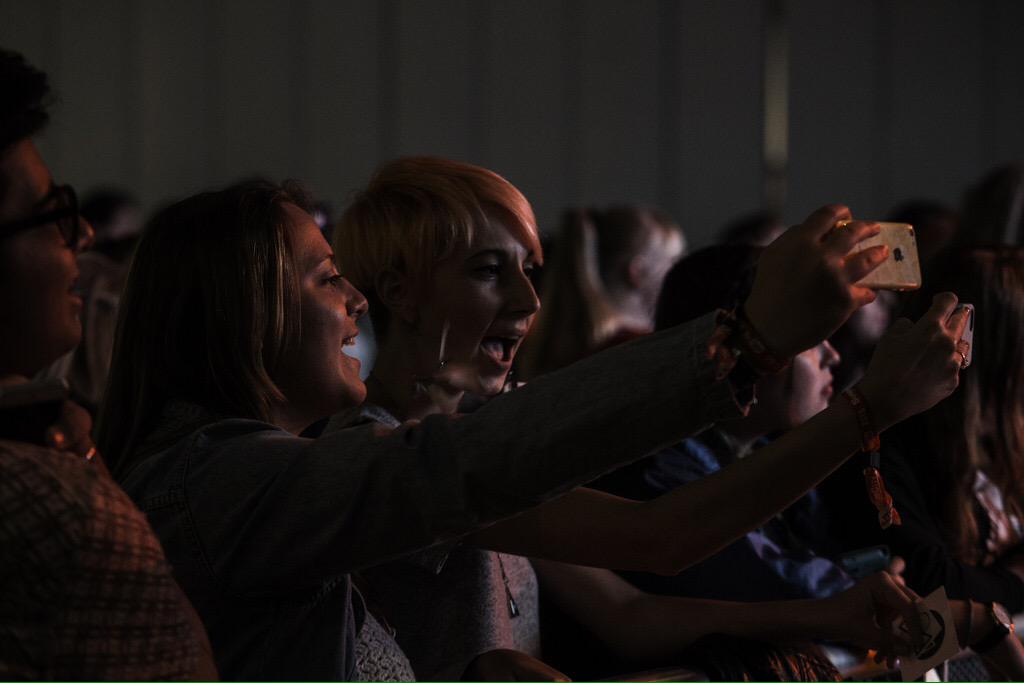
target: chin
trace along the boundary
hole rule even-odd
[[[68,353],[74,350],[82,341],[82,328],[76,317],[73,323],[67,325],[62,333],[55,338],[51,353],[52,357],[47,363],[54,362]]]
[[[503,374],[499,376],[480,376],[480,383],[483,395],[490,396],[501,393],[505,385],[507,374]]]
[[[344,396],[342,402],[346,404],[343,409],[359,405],[365,401],[367,393],[366,387],[362,380],[357,378],[354,380],[349,380],[345,382]]]

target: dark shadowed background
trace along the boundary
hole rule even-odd
[[[678,219],[696,247],[707,243],[725,220],[773,201],[783,202],[785,219],[793,222],[824,201],[848,202],[859,217],[878,218],[896,202],[920,197],[958,204],[963,187],[997,162],[1024,161],[1024,2],[1013,0],[627,0],[136,0],[1,0],[0,44],[19,51],[51,74],[60,99],[42,149],[55,173],[84,190],[99,184],[117,184],[137,192],[147,208],[194,190],[256,173],[304,179],[318,195],[340,205],[382,159],[416,153],[445,155],[495,168],[524,190],[549,230],[564,203],[628,201],[659,205]],[[774,171],[766,190],[766,148]]]

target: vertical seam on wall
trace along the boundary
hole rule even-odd
[[[764,208],[779,214],[784,212],[786,203],[789,153],[789,43],[788,8],[785,0],[768,0],[762,6],[761,28],[762,66],[762,96],[761,123],[762,145],[761,163],[762,173],[762,203]]]
[[[43,6],[44,23],[43,36],[44,44],[51,54],[51,64],[46,68],[51,86],[54,90],[57,84],[62,83],[63,57],[61,34],[61,18],[60,3],[56,0],[51,0]],[[65,172],[65,144],[67,133],[63,132],[60,136],[49,136],[52,141],[49,161],[53,169],[60,169],[61,174]],[[68,113],[63,103],[58,98],[57,116],[66,117]],[[66,127],[62,125],[56,128],[61,131],[67,131]]]
[[[130,187],[137,196],[145,196],[145,188],[139,185],[145,180],[143,172],[143,141],[141,94],[141,71],[144,57],[141,53],[140,28],[140,13],[137,6],[133,0],[122,0],[122,13],[126,26],[121,37],[122,82],[120,90],[122,94],[123,135],[124,145],[121,151],[122,183]]]
[[[470,83],[467,89],[468,107],[472,121],[470,134],[472,154],[475,156],[469,161],[486,167],[493,167],[493,161],[488,133],[493,127],[490,118],[491,76],[493,72],[492,63],[492,48],[493,14],[491,10],[492,3],[472,0],[472,8],[469,30],[476,59],[468,60],[470,65]]]
[[[378,74],[377,139],[378,159],[375,165],[395,155],[397,144],[398,99],[397,94],[400,64],[397,52],[399,48],[398,31],[399,15],[400,9],[396,0],[380,0],[377,4],[377,56]]]
[[[223,94],[226,78],[225,56],[223,50],[226,29],[224,0],[208,0],[202,4],[205,15],[204,27],[205,33],[204,46],[205,78],[203,78],[205,98],[205,139],[206,177],[201,180],[204,185],[221,184],[226,170],[225,100]]]
[[[289,42],[288,51],[288,61],[289,125],[291,136],[291,144],[289,144],[288,175],[293,178],[301,176],[303,169],[307,168],[313,155],[310,132],[311,124],[309,111],[316,105],[316,84],[311,83],[310,77],[309,36],[311,29],[309,2],[291,2],[289,9],[289,27],[292,38]]]
[[[584,200],[582,182],[581,165],[582,143],[581,139],[582,119],[582,69],[583,65],[581,57],[584,45],[584,32],[582,24],[584,20],[584,12],[578,0],[562,0],[562,34],[565,39],[562,44],[562,79],[563,83],[562,122],[563,134],[562,167],[565,196],[564,200],[572,204],[578,204]]]
[[[658,152],[656,162],[658,203],[661,209],[674,216],[681,216],[681,166],[678,156],[681,152],[680,66],[677,49],[682,15],[679,0],[659,0],[657,17],[658,25],[657,39],[658,71],[657,83],[659,107],[658,116],[657,147]]]
[[[893,17],[889,0],[875,0],[874,7],[875,16],[874,57],[874,82],[875,93],[873,111],[874,144],[872,148],[872,176],[875,180],[873,189],[874,201],[874,211],[879,214],[888,210],[893,193],[892,188],[892,172],[890,152],[892,142],[893,94],[892,90],[894,61],[892,42],[893,35],[892,26]]]
[[[979,81],[981,85],[981,99],[982,113],[979,130],[979,160],[983,169],[990,168],[1001,161],[996,130],[998,119],[998,76],[999,62],[996,49],[999,23],[995,4],[990,2],[977,3],[979,15],[979,38],[982,42]]]

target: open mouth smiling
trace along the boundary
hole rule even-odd
[[[500,364],[511,362],[513,354],[522,337],[487,336],[480,342],[480,347],[484,354]]]

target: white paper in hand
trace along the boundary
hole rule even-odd
[[[924,636],[923,642],[914,656],[901,656],[901,668],[903,681],[911,681],[917,679],[928,670],[935,667],[954,656],[960,651],[954,621],[944,587],[940,587],[923,599],[919,606],[921,617],[921,625]]]

